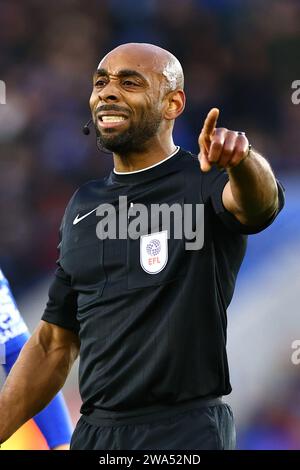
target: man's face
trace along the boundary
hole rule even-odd
[[[90,99],[90,106],[100,144],[107,149],[117,153],[123,153],[143,150],[146,144],[158,133],[163,117],[163,106],[162,91],[165,86],[164,77],[155,70],[155,59],[143,56],[139,53],[130,53],[130,51],[113,51],[101,61],[93,79],[93,90]]]

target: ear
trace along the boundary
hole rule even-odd
[[[164,115],[165,119],[169,120],[173,120],[177,118],[183,111],[185,107],[186,97],[185,99],[185,94],[183,90],[179,89],[171,92],[167,95],[166,100],[166,107]]]

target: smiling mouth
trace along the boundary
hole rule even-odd
[[[100,114],[97,116],[98,124],[99,129],[104,129],[102,130],[116,128],[120,127],[124,125],[124,122],[128,120],[128,117],[124,115],[112,114],[108,114],[102,113],[104,114]]]
[[[106,123],[110,123],[121,122],[127,120],[127,118],[123,116],[113,115],[100,115],[98,119],[102,122]]]

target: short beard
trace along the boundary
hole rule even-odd
[[[138,127],[134,125],[130,126],[129,129],[119,134],[114,135],[114,131],[112,129],[111,133],[101,134],[98,128],[96,127],[97,140],[100,147],[115,153],[126,154],[143,150],[145,145],[150,139],[156,135],[162,120],[161,115],[153,113],[150,117],[149,114],[141,119]]]

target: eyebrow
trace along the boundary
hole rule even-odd
[[[120,70],[115,76],[119,78],[127,77],[130,76],[134,76],[139,78],[145,82],[147,82],[147,79],[140,73],[135,70],[127,69],[122,69],[124,70]],[[101,76],[104,76],[109,77],[109,74],[107,70],[103,68],[99,68],[101,69],[97,69],[94,74],[94,78]]]

